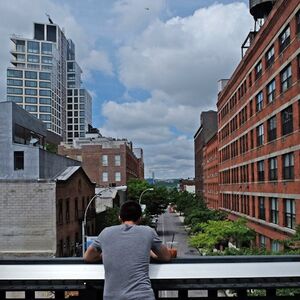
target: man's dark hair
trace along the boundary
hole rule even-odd
[[[141,207],[137,202],[133,201],[127,201],[121,206],[120,211],[120,217],[123,222],[126,221],[131,221],[135,222],[139,220],[139,219],[142,215],[142,211]]]

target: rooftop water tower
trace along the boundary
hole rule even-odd
[[[277,0],[249,0],[250,13],[254,18],[256,22],[259,19],[265,19],[269,14],[272,9],[273,6],[276,1]]]

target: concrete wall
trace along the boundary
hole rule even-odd
[[[54,182],[39,182],[29,181],[25,182],[9,181],[0,181],[0,258],[6,256],[33,256],[37,255],[50,256],[55,254],[56,248],[56,219],[55,192],[56,186]]]
[[[39,150],[39,178],[49,179],[54,177],[70,166],[80,166],[81,162],[59,155],[40,149]]]
[[[45,131],[41,126],[43,123],[35,118],[12,102],[2,102],[0,108],[0,146],[1,144],[0,153],[0,179],[35,179],[39,178],[39,174],[38,163],[39,165],[38,154],[39,148],[31,145],[14,144],[12,135],[13,133],[13,124],[16,123],[22,126],[45,135]],[[24,151],[24,170],[14,170],[14,151]]]

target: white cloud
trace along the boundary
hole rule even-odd
[[[102,51],[92,50],[91,50],[88,55],[88,56],[81,60],[81,67],[87,71],[86,77],[90,76],[89,70],[95,70],[100,71],[110,76],[114,75],[113,74],[113,66],[108,57],[106,53]]]
[[[165,178],[170,177],[194,177],[194,159],[193,136],[199,126],[199,116],[201,112],[215,107],[217,96],[217,81],[221,78],[229,77],[240,58],[240,46],[251,27],[252,21],[245,3],[233,3],[228,5],[218,4],[197,10],[193,15],[185,18],[175,17],[164,22],[156,18],[145,30],[122,46],[119,51],[119,78],[128,89],[140,88],[150,92],[151,97],[145,101],[133,101],[126,103],[117,103],[110,101],[103,105],[102,113],[106,120],[101,132],[120,137],[124,136],[133,141],[135,145],[143,146],[145,155],[146,176],[150,176],[150,171],[154,171],[157,177]]]
[[[122,82],[129,88],[142,88],[148,90],[161,90],[172,98],[175,102],[198,107],[205,103],[213,104],[216,99],[216,88],[218,79],[228,76],[236,64],[240,55],[240,46],[250,28],[251,20],[246,5],[241,3],[233,3],[228,5],[220,4],[198,10],[191,16],[185,18],[175,17],[166,22],[156,20],[139,36],[133,42],[122,47],[119,52],[120,62],[119,71]]]

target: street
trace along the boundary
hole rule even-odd
[[[172,241],[173,235],[174,233],[174,241],[178,242],[177,257],[182,258],[188,258],[200,256],[199,255],[198,251],[194,248],[188,246],[188,236],[184,228],[184,226],[179,217],[176,213],[169,213],[168,211],[160,216],[158,222],[157,231],[163,242],[165,244],[170,241]]]

